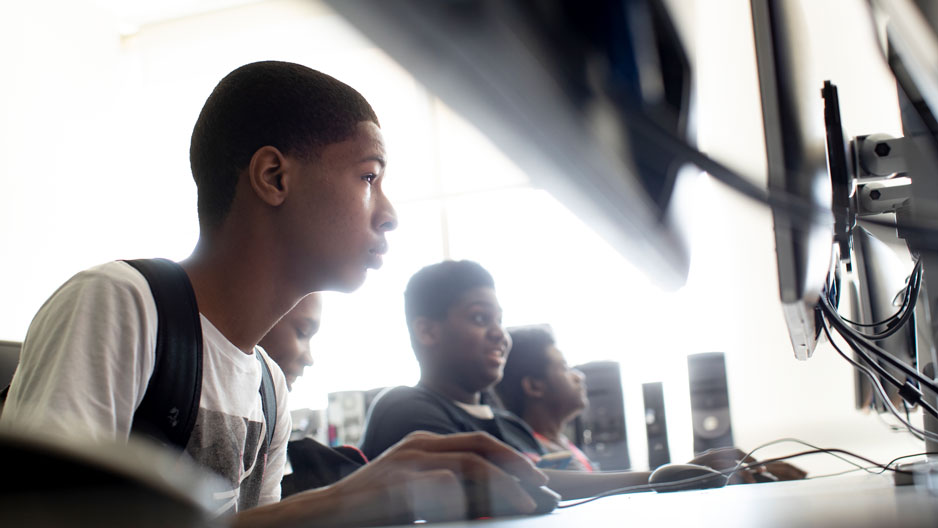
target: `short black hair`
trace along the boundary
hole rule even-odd
[[[426,317],[436,320],[441,320],[445,318],[449,310],[466,291],[480,287],[495,287],[494,280],[489,272],[476,262],[467,260],[454,261],[448,260],[423,267],[409,279],[405,292],[405,315],[408,326],[418,317]]]
[[[190,165],[198,191],[198,213],[202,227],[217,227],[226,216],[234,199],[239,174],[246,168],[255,152],[263,146],[273,146],[285,154],[309,160],[319,153],[322,147],[349,139],[355,132],[359,122],[370,121],[380,126],[372,108],[361,94],[349,86],[327,75],[302,65],[277,61],[266,61],[248,64],[237,68],[220,81],[206,101],[193,130],[190,146]]]
[[[506,409],[519,416],[523,415],[525,404],[525,395],[522,385],[522,380],[526,377],[531,377],[543,379],[547,373],[547,349],[556,342],[551,327],[547,324],[512,328],[508,330],[512,340],[512,346],[505,365],[501,381],[496,385],[495,390],[499,398]]]

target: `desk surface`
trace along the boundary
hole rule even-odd
[[[490,526],[517,528],[537,527],[554,528],[577,526],[626,526],[641,527],[664,526],[786,528],[808,526],[863,528],[938,526],[938,496],[915,486],[894,486],[891,474],[881,475],[862,474],[823,478],[812,480],[729,486],[724,488],[659,494],[652,492],[613,496],[565,509],[559,509],[548,515],[434,525],[449,527],[483,528]]]

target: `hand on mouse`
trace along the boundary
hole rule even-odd
[[[765,471],[771,474],[779,481],[796,480],[804,479],[807,475],[807,472],[787,462],[778,461],[776,462],[771,462],[765,465]]]
[[[788,463],[779,461],[770,463],[766,465],[756,465],[751,468],[741,468],[730,476],[728,484],[753,483],[763,481],[756,478],[753,474],[767,472],[779,480],[796,480],[804,478],[808,473]],[[750,456],[739,448],[731,447],[711,449],[702,453],[692,460],[691,463],[708,466],[721,471],[728,471],[737,467],[741,461],[746,465],[758,464],[758,460]]]
[[[544,486],[548,479],[531,461],[486,433],[471,433],[444,435],[418,432],[410,434],[383,454],[338,482],[329,486],[295,494],[278,503],[248,510],[238,520],[238,526],[307,526],[313,518],[320,524],[332,526],[368,526],[411,523],[416,520],[439,521],[465,520],[472,517],[526,514],[535,513],[541,506],[524,488]],[[266,513],[267,524],[253,523],[261,513]]]

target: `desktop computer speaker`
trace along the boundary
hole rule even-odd
[[[619,363],[610,361],[602,361],[585,364],[575,367],[584,374],[589,403],[585,411],[579,415],[573,423],[574,432],[573,437],[576,444],[600,470],[622,470],[630,468],[630,464],[625,425],[624,402]]]
[[[649,382],[642,385],[645,416],[649,470],[653,470],[660,466],[670,462],[670,458],[662,382]]]
[[[687,356],[694,444],[694,454],[714,448],[734,446],[730,418],[729,399],[724,354],[719,352],[694,354]]]

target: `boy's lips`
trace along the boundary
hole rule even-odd
[[[493,349],[486,354],[486,357],[491,363],[501,365],[505,363],[506,359],[506,355],[504,350],[500,349]]]
[[[388,247],[387,242],[382,241],[377,247],[370,249],[367,263],[367,267],[373,269],[379,269],[383,263],[383,255],[387,253]]]

